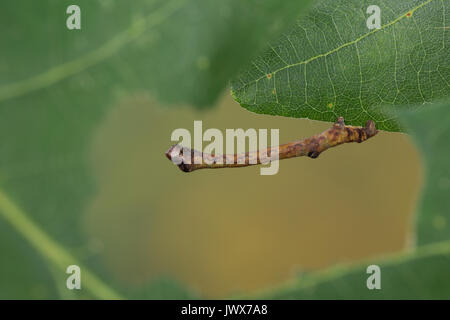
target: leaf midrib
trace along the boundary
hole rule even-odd
[[[362,40],[377,32],[385,29],[395,24],[401,20],[407,17],[408,12],[412,16],[414,12],[435,0],[427,0],[419,5],[401,15],[387,24],[383,25],[379,29],[375,29],[361,36],[356,39],[341,45],[340,46],[329,51],[312,57],[306,60],[287,65],[275,70],[270,72],[272,76],[281,71],[311,62],[320,58],[325,57],[338,51],[349,46],[356,44]],[[267,73],[258,78],[249,82],[234,90],[232,90],[232,95],[234,91],[239,91],[267,77]]]
[[[40,255],[48,261],[60,271],[65,273],[67,266],[75,264],[81,268],[85,282],[85,289],[98,299],[115,299],[113,300],[123,299],[123,297],[98,277],[86,266],[80,263],[78,259],[72,255],[62,246],[53,239],[36,223],[30,218],[28,213],[21,208],[0,188],[0,217],[10,224],[13,229],[25,239],[38,251]]]
[[[94,65],[99,63],[110,57],[143,34],[147,30],[160,24],[167,20],[172,14],[182,7],[186,0],[172,0],[146,17],[140,19],[134,22],[124,31],[118,34],[112,39],[108,41],[98,48],[78,58],[54,67],[42,73],[27,79],[0,87],[0,102],[13,98],[27,94],[34,91],[48,87],[64,79],[79,73]]]
[[[376,262],[377,264],[387,266],[395,266],[410,261],[433,256],[444,255],[450,254],[450,240],[438,242],[412,249],[405,252],[385,256],[378,259],[369,259],[352,264],[346,265],[340,265],[312,273],[306,280],[293,280],[270,289],[263,290],[253,295],[236,296],[232,299],[265,299],[268,297],[284,292],[289,292],[303,290],[341,277],[347,274],[349,274]]]

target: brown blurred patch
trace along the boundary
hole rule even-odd
[[[86,223],[93,238],[102,245],[106,262],[117,276],[130,285],[142,283],[160,275],[171,275],[211,297],[215,297],[268,287],[287,280],[300,270],[311,270],[403,249],[406,245],[411,224],[411,216],[417,196],[422,173],[418,155],[407,135],[382,132],[363,144],[347,144],[325,152],[319,159],[300,158],[280,161],[280,172],[274,176],[259,176],[259,168],[226,169],[215,171],[203,170],[189,174],[181,173],[163,154],[171,144],[170,137],[172,130],[182,127],[193,131],[193,120],[203,120],[203,128],[280,128],[280,144],[312,135],[329,128],[329,123],[252,114],[243,109],[226,94],[217,107],[208,111],[195,111],[188,108],[165,108],[157,106],[147,96],[136,96],[125,101],[111,112],[99,130],[93,146],[93,166],[98,179],[99,191],[86,215]]]

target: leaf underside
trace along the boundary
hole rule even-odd
[[[450,4],[448,0],[365,1],[355,0],[320,1],[290,32],[286,33],[263,54],[257,58],[232,81],[232,96],[244,107],[253,112],[334,122],[338,116],[343,116],[348,124],[362,125],[371,118],[380,130],[399,131],[403,130],[392,113],[384,113],[384,109],[395,110],[411,109],[409,105],[425,104],[450,95],[450,31],[448,27]],[[370,5],[378,5],[381,10],[381,29],[368,30],[366,22],[370,15],[365,12]]]

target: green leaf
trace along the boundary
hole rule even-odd
[[[324,271],[305,276],[286,285],[273,290],[264,292],[256,297],[250,298],[273,299],[450,299],[450,293],[450,275],[447,271],[450,267],[450,242],[444,242],[423,247],[419,250],[413,252],[379,260],[371,261],[353,266],[340,266],[328,269]],[[381,272],[381,289],[368,290],[367,285],[367,279],[370,275],[367,271],[367,267],[374,264],[379,265]]]
[[[400,119],[412,136],[425,160],[426,170],[426,183],[419,208],[416,226],[416,241],[418,246],[405,254],[394,255],[383,259],[367,261],[363,264],[334,267],[324,271],[310,274],[287,285],[262,294],[259,298],[296,299],[333,299],[337,298],[350,299],[450,299],[450,275],[447,271],[450,267],[450,218],[450,201],[449,197],[450,187],[450,151],[448,147],[450,139],[450,101],[444,101],[428,106],[416,106],[417,110],[399,113]],[[372,264],[380,265],[381,273],[381,290],[368,290],[366,280],[369,276],[366,272],[366,267]]]
[[[15,3],[5,4],[2,12],[4,48],[2,52],[3,63],[0,67],[0,72],[5,76],[0,79],[0,101],[48,87],[100,64],[108,64],[108,75],[86,81],[85,85],[90,86],[94,80],[103,86],[110,85],[112,76],[114,86],[121,84],[134,89],[147,89],[168,103],[186,103],[201,107],[213,104],[232,76],[260,50],[266,46],[267,41],[292,24],[302,11],[312,0],[291,1],[281,4],[273,0],[233,0],[223,1],[155,0],[151,1],[139,0],[131,7],[127,1],[91,1],[87,0],[69,1],[47,1],[37,4],[25,0],[19,5]],[[74,2],[81,8],[82,22],[81,30],[67,30],[65,9]],[[36,57],[41,59],[36,63]]]
[[[309,14],[299,20],[296,26],[273,44],[270,49],[255,60],[232,83],[232,95],[244,107],[253,112],[328,121],[335,121],[338,116],[343,116],[348,124],[362,125],[369,119],[374,120],[379,129],[391,131],[401,130],[397,120],[381,112],[379,107],[388,105],[392,110],[409,109],[411,104],[426,103],[450,95],[450,40],[448,24],[450,0],[415,0],[397,1],[323,0]],[[381,11],[381,28],[369,30],[365,21],[371,16],[365,12],[370,5],[378,5]]]
[[[87,283],[87,290],[94,298],[113,299],[119,299],[122,297],[100,280],[88,269],[80,264],[75,257],[65,251],[66,250],[56,243],[44,232],[36,225],[32,221],[22,209],[14,204],[8,196],[0,192],[0,212],[3,218],[26,239],[29,240],[30,244],[44,257],[50,262],[50,267],[54,274],[55,280],[57,281],[56,286],[60,289],[65,282],[59,282],[63,279],[61,272],[57,272],[56,267],[59,271],[64,270],[69,266],[75,264],[81,268],[83,277],[82,281]]]
[[[120,296],[112,288],[119,287],[104,266],[92,240],[84,232],[81,219],[86,206],[96,191],[90,167],[89,150],[93,132],[110,108],[125,96],[145,91],[168,103],[192,104],[199,107],[211,105],[227,84],[228,79],[262,47],[270,37],[277,35],[299,15],[309,1],[292,1],[281,4],[277,0],[219,1],[201,0],[197,1],[179,0],[129,1],[56,0],[38,1],[21,0],[2,3],[0,14],[1,28],[0,75],[0,252],[2,259],[0,266],[0,298],[59,298],[57,281],[65,276],[65,264],[79,264],[99,281],[89,282],[87,289],[92,297],[100,298]],[[66,7],[76,3],[81,9],[81,30],[67,30],[66,25]]]

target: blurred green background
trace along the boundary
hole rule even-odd
[[[170,136],[175,128],[193,129],[193,120],[203,120],[203,128],[275,128],[280,129],[280,144],[310,136],[329,128],[330,123],[253,114],[242,108],[230,96],[228,81],[272,40],[292,25],[312,1],[238,0],[220,1],[200,0],[194,4],[188,0],[154,1],[93,1],[19,0],[0,3],[0,221],[0,298],[101,298],[92,277],[84,278],[82,292],[69,292],[65,287],[65,265],[82,263],[83,278],[88,270],[98,276],[105,285],[130,298],[176,298],[195,297],[222,298],[237,294],[248,294],[281,284],[312,271],[405,250],[413,244],[413,216],[423,180],[423,171],[418,152],[406,134],[381,132],[374,138],[361,144],[346,144],[326,152],[317,159],[301,158],[281,161],[278,175],[261,177],[258,167],[212,171],[204,170],[185,175],[163,155],[171,145]],[[65,26],[66,7],[74,2],[82,8],[82,30],[69,31]],[[42,234],[47,235],[51,242],[42,241]]]

